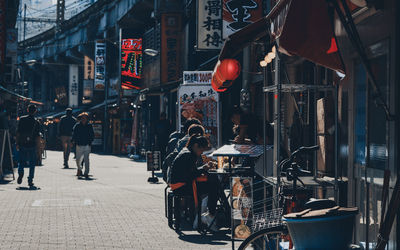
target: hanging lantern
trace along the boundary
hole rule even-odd
[[[226,59],[222,61],[218,68],[219,71],[224,80],[228,80],[232,81],[236,79],[239,76],[241,69],[240,63],[237,60],[233,59]]]
[[[215,91],[219,92],[223,92],[227,90],[232,84],[235,79],[240,75],[241,68],[240,64],[237,60],[233,59],[225,59],[217,64],[213,74],[212,81],[212,86]]]

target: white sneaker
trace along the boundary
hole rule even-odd
[[[207,212],[202,214],[201,219],[202,223],[206,224],[211,231],[216,232],[219,230],[215,223],[216,221],[215,216],[212,215]]]

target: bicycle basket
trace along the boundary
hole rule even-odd
[[[261,230],[267,228],[269,228],[277,226],[282,225],[282,222],[283,208],[276,208],[278,209],[274,209],[259,213],[254,214],[253,219],[253,226],[252,224],[253,233]]]

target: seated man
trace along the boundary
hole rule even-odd
[[[210,147],[208,141],[204,136],[198,135],[193,135],[189,140],[186,146],[176,157],[170,169],[169,174],[170,187],[175,193],[183,195],[194,195],[195,204],[197,208],[198,203],[197,196],[203,194],[208,194],[208,213],[202,214],[202,222],[208,225],[212,231],[217,231],[218,229],[214,223],[215,219],[216,209],[218,197],[218,184],[216,178],[211,178],[207,176],[206,170],[216,166],[211,162],[207,165],[197,168],[197,162],[201,159],[201,155]]]

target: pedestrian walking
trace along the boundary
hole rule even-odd
[[[29,166],[28,186],[29,184],[30,189],[37,189],[34,185],[33,181],[35,170],[36,159],[37,141],[39,140],[40,132],[39,133],[40,126],[39,122],[35,118],[34,116],[37,110],[36,106],[33,104],[28,105],[28,115],[22,116],[19,120],[17,128],[17,150],[19,150],[19,154],[18,175],[17,183],[21,184],[23,179],[24,173],[24,168]]]
[[[59,135],[61,140],[63,151],[64,164],[64,168],[69,168],[68,161],[72,146],[72,132],[74,127],[76,123],[76,119],[72,116],[72,111],[71,107],[66,109],[66,114],[61,118],[59,128]]]
[[[89,118],[88,114],[84,112],[78,116],[79,122],[74,126],[73,131],[72,141],[76,144],[76,162],[78,170],[77,171],[77,177],[82,176],[82,167],[81,165],[83,159],[84,161],[85,169],[84,174],[85,178],[89,178],[89,155],[91,151],[91,145],[93,141],[94,137],[94,133],[92,125],[89,122]]]

